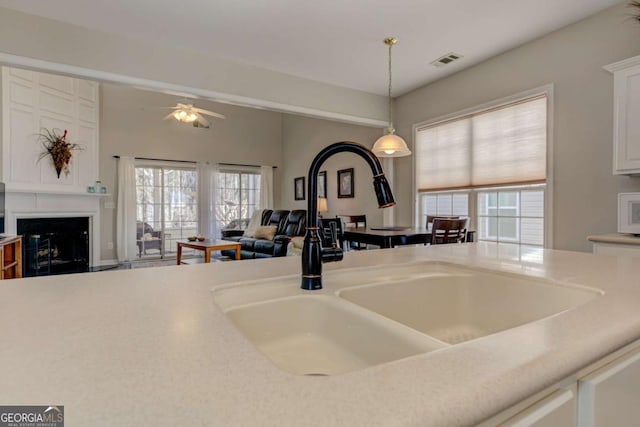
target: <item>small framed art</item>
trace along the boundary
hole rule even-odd
[[[325,171],[321,171],[318,176],[317,189],[319,198],[326,198],[327,196],[326,187],[327,189],[327,172]]]
[[[305,198],[305,178],[303,177],[299,177],[294,179],[294,199],[297,200],[304,200]]]
[[[348,169],[339,170],[337,171],[338,193],[338,198],[354,198],[354,171],[353,167]]]

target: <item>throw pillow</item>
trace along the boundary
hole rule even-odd
[[[287,254],[288,256],[295,255],[301,255],[304,241],[304,237],[302,236],[296,236],[291,238],[289,244],[288,243]]]
[[[294,242],[290,241],[287,248],[287,256],[300,256],[302,252],[302,250],[298,248],[295,248],[293,243]]]
[[[302,236],[294,236],[296,237],[292,237],[291,240],[295,248],[300,249],[302,249],[304,242],[304,237]]]
[[[274,237],[276,232],[277,227],[275,226],[259,226],[256,230],[253,237],[257,239],[273,240]]]
[[[243,234],[244,237],[254,237],[256,232],[257,228],[261,226],[262,210],[259,209],[254,211],[248,225]]]

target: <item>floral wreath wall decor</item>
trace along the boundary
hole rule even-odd
[[[82,148],[77,144],[67,141],[67,137],[68,131],[65,129],[61,135],[58,129],[49,130],[44,128],[42,133],[38,135],[38,139],[42,144],[45,150],[40,154],[39,161],[48,156],[51,156],[51,159],[56,171],[58,179],[60,178],[60,174],[63,170],[67,177],[69,173],[69,164],[72,157],[72,150],[81,150]]]

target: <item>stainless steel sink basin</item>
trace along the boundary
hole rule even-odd
[[[578,306],[602,294],[600,290],[583,287],[564,285],[525,276],[466,269],[452,267],[448,273],[396,282],[379,283],[342,289],[337,293],[340,297],[444,342],[455,344],[508,329],[550,316]]]

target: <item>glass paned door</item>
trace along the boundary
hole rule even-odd
[[[175,168],[160,166],[138,166],[136,170],[137,222],[136,243],[138,247],[138,258],[153,257],[163,257],[175,254],[177,249],[176,241],[196,234],[198,227],[197,182],[197,172],[192,168]]]
[[[219,230],[230,229],[245,229],[254,211],[259,208],[260,198],[260,174],[251,172],[226,170],[219,173],[217,182],[218,182],[216,206],[216,216],[217,226]]]

